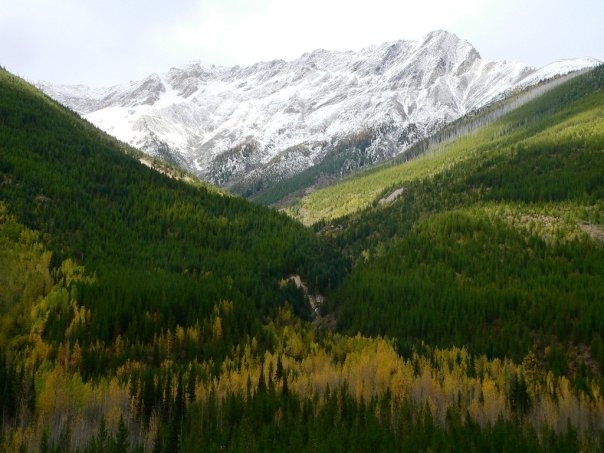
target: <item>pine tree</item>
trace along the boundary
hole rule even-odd
[[[281,355],[279,355],[277,361],[275,373],[275,378],[277,382],[280,380],[284,378],[284,371],[282,362],[281,357]]]
[[[287,378],[287,373],[284,373],[282,379],[283,384],[282,388],[282,392],[284,395],[288,395],[289,394],[289,390]]]
[[[40,443],[40,453],[50,453],[51,449],[50,450],[50,445],[48,431],[49,430],[45,429],[42,434],[42,435]],[[0,440],[0,446],[2,443],[0,438]]]
[[[112,451],[115,453],[124,453],[129,451],[129,432],[124,419],[123,415],[120,415],[119,423],[118,424],[118,428],[113,445]]]
[[[101,419],[98,437],[98,441],[99,451],[106,451],[108,448],[109,439],[109,435],[104,417]]]
[[[184,416],[186,408],[184,387],[183,382],[183,376],[181,372],[178,377],[177,387],[173,409],[173,415],[176,420],[180,423]]]
[[[195,370],[192,366],[191,368],[188,375],[187,388],[187,399],[189,404],[193,403],[195,401],[196,395],[196,389],[195,391],[196,383],[196,377]]]
[[[265,393],[267,389],[264,373],[264,363],[262,363],[257,387],[257,392],[260,393]]]

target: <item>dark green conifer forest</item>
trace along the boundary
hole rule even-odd
[[[413,161],[352,176],[349,181],[296,202],[292,209],[318,221],[310,228],[289,216],[203,184],[189,175],[156,162],[148,168],[149,158],[111,138],[14,75],[0,69],[0,450],[47,452],[346,451],[604,451],[604,331],[604,67],[600,67],[561,86],[474,133]],[[348,212],[342,201],[348,186],[378,197]],[[341,215],[321,215],[326,204],[342,210]],[[402,195],[386,204],[381,200],[402,187]]]

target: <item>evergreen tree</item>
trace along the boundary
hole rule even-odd
[[[120,415],[118,426],[114,441],[113,440],[112,451],[115,453],[121,453],[128,452],[130,447],[129,440],[129,431],[124,419],[123,415]]]

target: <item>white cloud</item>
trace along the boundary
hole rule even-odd
[[[303,2],[285,2],[273,0],[269,3],[263,3],[260,9],[243,14],[239,10],[226,8],[208,8],[197,11],[200,15],[178,28],[178,39],[174,46],[181,46],[203,55],[211,55],[215,63],[232,64],[247,64],[261,59],[282,58],[294,58],[305,52],[319,47],[337,50],[356,49],[385,41],[417,38],[435,29],[450,29],[455,23],[477,7],[479,0],[465,0],[454,2],[441,0],[405,2],[386,0],[361,1],[357,0],[307,0]]]
[[[137,78],[194,60],[201,60],[208,64],[243,65],[276,58],[291,59],[320,47],[331,50],[352,50],[387,41],[418,38],[435,29],[448,30],[471,42],[485,58],[496,60],[513,60],[541,66],[557,59],[576,56],[592,56],[604,60],[604,2],[600,0],[468,0],[208,0],[104,0],[99,2],[75,0],[21,0],[4,2],[0,16],[0,64],[31,79],[70,83],[109,84]]]

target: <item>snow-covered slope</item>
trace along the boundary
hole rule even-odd
[[[556,75],[596,65],[596,60],[584,59],[561,62],[537,69],[520,64],[483,61],[471,44],[446,31],[436,31],[417,41],[398,41],[369,47],[357,52],[336,52],[316,50],[290,62],[279,60],[258,63],[249,67],[215,67],[195,63],[160,74],[154,74],[141,81],[103,89],[92,89],[81,86],[65,86],[39,85],[47,94],[70,107],[107,132],[149,153],[173,161],[213,183],[227,186],[248,181],[277,180],[289,177],[319,163],[327,156],[353,149],[354,153],[342,161],[343,171],[391,157],[445,124],[500,97],[514,88],[527,86]]]

